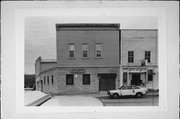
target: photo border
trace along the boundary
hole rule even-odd
[[[120,8],[121,9],[115,8],[102,8],[98,10],[96,9],[98,8],[68,8],[51,9],[50,12],[46,12],[45,10],[37,9],[29,10],[19,9],[15,11],[16,17],[15,24],[15,28],[16,50],[16,77],[17,75],[16,79],[20,79],[16,81],[16,86],[19,88],[16,88],[16,94],[17,96],[16,101],[17,107],[21,106],[25,109],[22,110],[26,110],[26,108],[28,108],[27,113],[30,107],[27,107],[22,104],[23,100],[24,92],[23,79],[24,81],[24,71],[23,67],[26,67],[21,63],[25,61],[23,60],[22,60],[24,56],[24,48],[23,44],[25,44],[23,39],[25,38],[24,33],[25,29],[25,18],[28,17],[33,17],[37,16],[50,17],[49,15],[56,17],[62,17],[66,16],[67,17],[73,14],[74,16],[87,17],[99,16],[102,20],[103,16],[103,15],[107,17],[117,17],[130,16],[141,16],[139,17],[145,16],[143,17],[150,16],[157,17],[158,23],[158,39],[157,44],[161,44],[162,45],[158,45],[158,51],[163,52],[161,51],[165,51],[166,47],[166,38],[164,34],[167,32],[162,29],[166,29],[165,14],[165,9],[163,8],[133,8],[129,7],[131,8],[124,8],[126,9]],[[167,94],[167,86],[166,88],[167,82],[167,77],[164,76],[162,72],[167,72],[167,65],[166,55],[167,57],[166,51],[164,54],[160,53],[159,52],[158,62],[159,68],[158,66],[159,74],[159,97],[162,101],[159,101],[159,106],[155,106],[151,107],[153,111],[154,110],[167,110],[167,102],[166,98]],[[91,107],[91,109],[88,107],[84,107],[81,109],[82,107],[75,106],[69,107],[70,106],[66,107],[49,107],[45,110],[49,110],[50,113],[52,110],[56,112],[88,112],[101,112],[106,111],[111,112],[112,110],[116,111],[120,111],[120,112],[124,110],[124,108],[127,108],[127,110],[131,111],[130,108],[135,108],[136,111],[140,111],[147,110],[148,106],[141,107],[137,106],[120,107],[116,107],[120,109],[116,110],[118,109],[113,109],[114,107],[109,107],[107,108],[101,107],[95,108],[97,107]],[[43,112],[45,107],[39,107],[40,110],[42,108]],[[84,14],[89,11],[91,11],[90,14]],[[72,11],[76,11],[76,14],[72,13]],[[136,11],[135,13],[131,13],[130,11]],[[123,11],[124,13],[123,14],[118,11]],[[147,14],[144,16],[143,12]],[[18,66],[22,66],[21,68]],[[19,110],[19,108],[16,109]],[[158,13],[156,12],[159,11]],[[46,13],[45,15],[43,14]],[[55,14],[52,13],[57,13]],[[160,39],[165,39],[163,40]],[[159,109],[156,108],[158,107]]]
[[[75,112],[73,113],[82,112],[86,113],[89,112],[117,112],[122,114],[126,112],[139,113],[143,112],[146,116],[149,113],[153,113],[161,115],[163,113],[168,114],[167,112],[170,106],[168,95],[169,97],[168,90],[172,89],[178,89],[176,85],[174,88],[169,83],[169,79],[168,78],[170,73],[175,74],[175,80],[172,81],[178,81],[177,85],[179,83],[178,79],[177,71],[173,69],[177,69],[178,68],[174,65],[178,62],[174,59],[171,60],[176,62],[170,65],[168,60],[169,54],[168,50],[170,45],[176,46],[177,41],[177,37],[175,37],[175,43],[168,42],[170,41],[167,30],[170,27],[166,27],[167,23],[169,23],[169,19],[167,17],[172,11],[168,9],[175,6],[177,8],[176,2],[172,2],[169,8],[168,5],[171,3],[166,2],[161,2],[164,4],[160,4],[160,2],[153,3],[145,2],[142,3],[138,2],[117,2],[117,5],[113,2],[97,2],[93,1],[90,5],[85,2],[78,2],[78,7],[72,6],[73,2],[56,2],[59,4],[58,9],[55,2],[51,2],[52,7],[54,4],[55,8],[51,8],[49,4],[50,2],[46,3],[42,2],[48,6],[42,9],[36,6],[35,3],[30,5],[33,8],[27,8],[22,4],[11,2],[10,7],[12,4],[18,4],[13,10],[15,18],[11,20],[15,26],[11,31],[11,35],[14,30],[15,41],[13,41],[14,45],[14,55],[10,56],[15,62],[14,63],[13,71],[15,72],[15,80],[13,80],[15,83],[15,97],[16,95],[15,102],[15,111],[17,114],[21,113],[25,113],[29,114],[34,113],[70,113]],[[24,70],[24,26],[24,22],[26,17],[39,16],[55,16],[59,15],[68,17],[68,15],[75,16],[79,13],[81,13],[80,17],[91,16],[117,16],[117,17],[123,15],[127,17],[130,13],[132,17],[132,9],[133,11],[133,16],[156,16],[158,19],[158,53],[159,87],[159,106],[151,106],[135,107],[133,106],[123,107],[76,107],[78,106],[72,107],[25,107],[23,102],[24,102]],[[8,2],[3,2],[3,6],[6,11],[10,8],[6,6]],[[4,41],[3,31],[2,33],[2,44],[10,44]],[[2,55],[6,55],[3,51],[7,51],[7,49],[1,51]],[[3,70],[2,74],[2,78],[5,76],[4,73],[7,72]],[[174,70],[175,72],[168,71],[168,69]],[[2,58],[2,63],[6,60]],[[3,63],[2,68],[6,67]],[[3,13],[4,11],[2,9],[2,16],[4,15]],[[175,94],[171,96],[178,97]],[[37,4],[41,4],[41,2],[37,2]],[[67,3],[71,3],[68,6]],[[2,17],[2,23],[4,20]],[[11,42],[11,39],[7,40]],[[5,85],[8,85],[5,81]],[[169,13],[166,11],[171,11]],[[177,53],[177,50],[174,51]],[[4,89],[4,86],[1,87]],[[128,11],[124,13],[124,11]],[[177,12],[173,13],[176,14]],[[174,28],[177,29],[177,27]],[[4,46],[1,47],[4,48]]]

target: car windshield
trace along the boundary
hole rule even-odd
[[[124,87],[124,85],[119,88],[120,89],[124,88]]]

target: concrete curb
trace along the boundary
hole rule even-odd
[[[159,92],[149,92],[145,95],[154,96],[159,96]]]
[[[98,98],[102,97],[106,97],[110,95],[107,95],[107,92],[106,91],[102,93],[86,94],[74,94],[77,95],[88,96]],[[149,92],[145,95],[152,96],[159,96],[159,92],[157,91],[153,92]],[[70,94],[65,94],[61,96],[63,96],[67,95],[65,96],[70,95],[72,94]],[[60,96],[61,95],[54,95],[56,96]]]
[[[89,94],[89,95],[97,98],[104,97],[110,96],[105,93],[103,94],[96,94],[92,95],[94,94]],[[145,95],[150,96],[159,96],[159,92],[149,92]]]

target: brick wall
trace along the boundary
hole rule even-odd
[[[48,93],[54,92],[53,93],[57,92],[57,82],[56,78],[57,80],[56,69],[55,69],[47,72],[42,73],[40,77],[41,77],[41,79],[43,82],[43,92]],[[49,75],[49,85],[47,82],[47,78]],[[44,85],[44,76],[46,78],[46,82]],[[53,74],[53,84],[52,81],[52,77],[51,77]]]
[[[43,59],[40,57],[36,60],[35,65],[35,72],[36,76],[40,75],[38,74],[46,70],[55,66],[56,66],[57,62],[55,61],[44,61],[44,59]]]
[[[88,30],[82,31],[84,30],[78,31],[72,31],[66,30],[68,31],[57,31],[57,62],[58,66],[93,66],[100,65],[107,66],[118,65],[119,63],[119,31],[117,30],[112,30],[98,31]],[[96,58],[95,55],[95,44],[97,43],[102,43],[102,58]],[[75,59],[69,59],[69,50],[68,43],[75,43]],[[88,43],[88,58],[82,58],[82,43]]]
[[[145,51],[151,51],[151,63],[148,63],[148,65],[157,65],[157,30],[139,29],[122,29],[121,31],[122,49],[121,47],[122,52],[121,56],[122,61],[122,65],[128,65],[128,55],[128,51],[134,51],[134,60],[134,65],[139,65],[140,61],[141,60],[145,58]],[[129,64],[129,65],[133,65],[133,64]]]
[[[119,68],[115,68],[114,67],[110,68],[85,68],[85,72],[86,74],[90,74],[90,80],[91,78],[90,85],[83,85],[82,82],[82,74],[77,74],[77,77],[74,77],[74,85],[66,85],[66,74],[71,74],[71,72],[72,68],[58,68],[57,73],[57,78],[58,76],[57,83],[57,92],[60,94],[68,94],[91,93],[98,93],[99,91],[99,82],[98,73],[117,73],[116,82],[116,86],[114,87],[118,88],[120,85],[118,79],[119,81]]]

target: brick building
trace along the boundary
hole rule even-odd
[[[124,82],[121,84],[125,84],[140,85],[148,87],[146,88],[154,89],[158,89],[158,75],[157,56],[157,30],[155,29],[123,29],[125,30],[121,30],[121,59],[122,57],[121,64],[121,82]]]
[[[157,88],[149,86],[154,82],[154,85],[158,85],[158,81],[156,77],[154,71],[157,71],[157,30],[120,30],[120,24],[56,24],[56,46],[57,60],[45,60],[40,57],[36,60],[35,66],[36,72],[36,88],[46,93],[50,93],[51,92],[61,94],[95,93],[111,89],[115,89],[119,88],[122,84],[132,84],[148,86],[151,88]],[[148,65],[144,66],[139,65],[137,61],[144,58],[149,60]],[[133,62],[128,62],[129,58],[131,61],[133,58]],[[143,57],[144,51],[147,56]],[[132,77],[135,79],[132,81]]]

